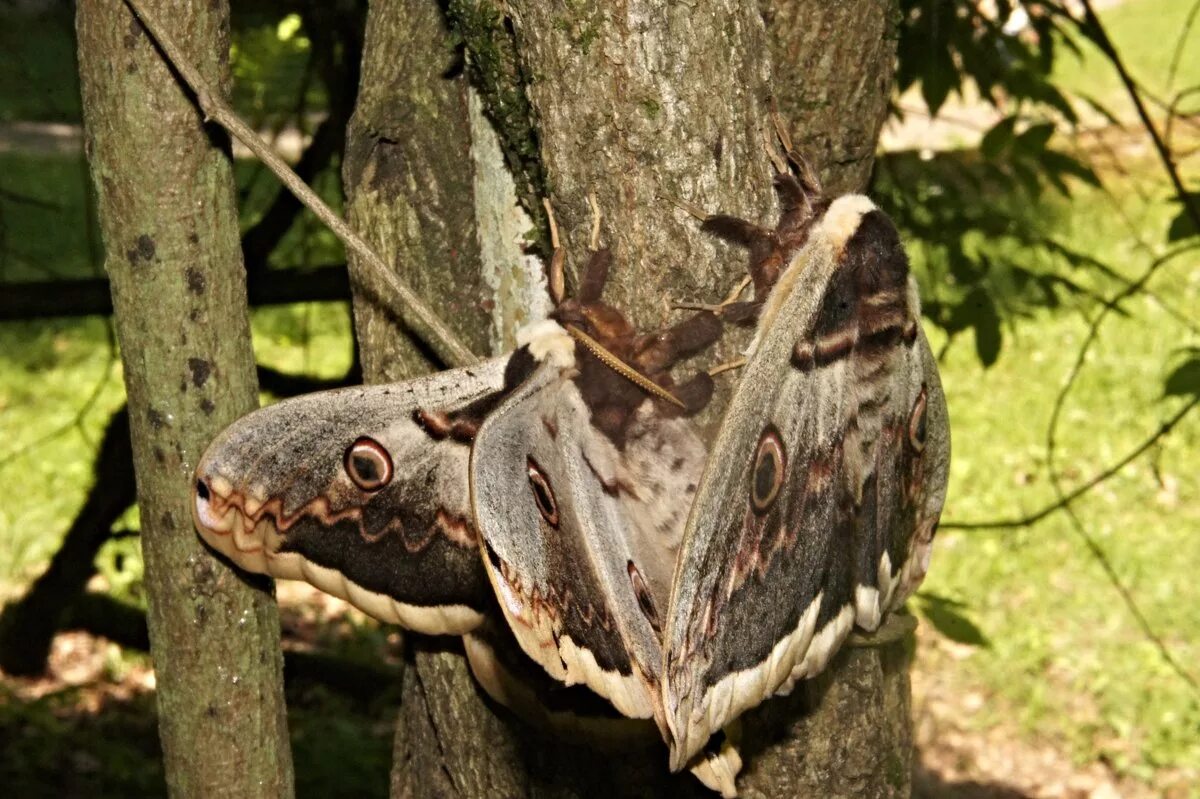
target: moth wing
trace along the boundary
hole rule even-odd
[[[478,538],[470,512],[468,471],[470,421],[455,423],[455,414],[495,403],[504,390],[506,371],[515,355],[400,383],[349,388],[288,399],[256,411],[235,422],[213,441],[198,465],[193,507],[196,526],[205,540],[244,569],[286,579],[303,580],[347,600],[371,616],[427,634],[461,634],[478,624],[491,595],[478,555]]]
[[[488,418],[481,429],[471,458],[471,489],[487,572],[507,621],[523,651],[555,679],[567,685],[584,684],[613,704],[621,714],[634,718],[656,718],[662,650],[653,622],[653,601],[638,575],[637,557],[629,537],[630,523],[620,497],[616,448],[593,428],[583,397],[564,369],[546,362]]]
[[[766,302],[751,355],[711,450],[724,456],[710,459],[691,510],[673,586],[665,640],[664,709],[671,739],[673,768],[681,768],[723,724],[772,695],[821,670],[856,622],[872,629],[900,595],[911,547],[935,526],[944,493],[949,440],[943,429],[930,434],[930,424],[945,425],[941,394],[919,326],[919,308],[907,275],[907,263],[893,226],[865,197],[849,196],[833,202]]]

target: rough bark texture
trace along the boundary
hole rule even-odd
[[[773,57],[775,95],[779,110],[789,124],[796,149],[818,165],[827,190],[834,194],[862,190],[868,183],[881,126],[885,120],[895,66],[899,18],[897,0],[869,0],[851,3],[837,3],[808,0],[759,0]]]
[[[569,269],[583,265],[591,222],[586,196],[594,194],[604,215],[601,241],[615,250],[616,259],[606,297],[646,329],[681,318],[670,307],[672,299],[718,299],[744,274],[745,256],[700,234],[696,222],[671,204],[674,199],[769,222],[774,206],[762,134],[772,91],[787,112],[787,94],[769,80],[771,52],[787,45],[796,55],[788,68],[809,70],[803,79],[831,110],[796,122],[799,143],[829,142],[811,155],[836,190],[864,182],[883,107],[892,66],[885,54],[895,43],[848,11],[838,14],[818,0],[796,0],[768,32],[756,6],[724,0],[701,0],[685,5],[638,0],[622,3],[455,0],[446,7],[466,46],[471,75],[502,140],[501,148],[518,177],[516,193],[530,206],[526,185],[542,181],[541,192],[552,200],[568,249]],[[467,162],[457,156],[463,88],[444,74],[447,40],[434,23],[432,2],[373,3],[359,103],[347,166],[353,220],[383,246],[402,271],[426,271],[425,282],[461,269],[467,288],[454,288],[448,298],[451,320],[472,310],[479,297],[466,253],[474,241],[466,210],[487,202],[478,193],[453,195]],[[708,795],[691,776],[667,776],[665,747],[601,754],[547,738],[491,707],[470,680],[456,646],[418,645],[405,678],[405,703],[397,736],[392,796],[605,796]],[[907,672],[903,650],[845,652],[825,676],[751,714],[744,739],[751,759],[739,787],[749,796],[906,796],[910,751]],[[402,375],[393,338],[394,331],[360,319],[358,328],[370,377]],[[382,150],[404,169],[383,170],[373,164]],[[442,251],[429,248],[430,231],[448,231]],[[746,338],[733,334],[722,345],[726,355],[740,349]],[[421,224],[406,223],[415,204],[426,209]],[[533,169],[526,158],[530,143],[537,145],[538,163]]]
[[[349,128],[343,178],[347,189],[349,221],[416,292],[429,300],[457,334],[480,355],[486,352],[489,318],[486,308],[474,218],[466,81],[443,77],[461,69],[461,54],[454,48],[437,5],[426,0],[389,0],[370,4],[358,103]],[[402,379],[437,367],[428,354],[406,337],[394,316],[355,291],[355,325],[362,352],[364,374],[368,382]],[[364,266],[350,258],[351,278]]]
[[[266,582],[250,587],[202,547],[192,527],[190,508],[193,469],[205,446],[222,427],[257,404],[233,182],[227,142],[203,122],[135,18],[120,0],[89,0],[78,5],[77,23],[88,157],[96,190],[128,395],[150,610],[149,627],[157,678],[160,727],[168,784],[173,796],[285,797],[294,794],[282,687],[278,616]],[[196,65],[216,83],[228,86],[228,8],[225,3],[181,4],[153,2]]]
[[[605,295],[643,328],[653,328],[683,318],[670,304],[677,300],[718,300],[744,272],[741,256],[700,233],[696,221],[672,204],[683,199],[707,209],[765,219],[773,208],[769,166],[761,135],[770,87],[765,33],[755,7],[732,0],[705,0],[684,5],[641,0],[617,4],[514,0],[508,3],[535,117],[549,193],[567,243],[569,269],[578,269],[585,261],[591,218],[586,196],[594,193],[604,217],[601,242],[614,250],[615,266]]]

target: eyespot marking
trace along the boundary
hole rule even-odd
[[[925,449],[927,434],[927,389],[923,384],[911,413],[908,428],[908,442],[915,453],[921,453]]]
[[[347,449],[344,456],[344,468],[353,483],[360,489],[367,492],[377,491],[389,484],[393,476],[393,466],[391,457],[386,448],[372,438],[364,436],[354,441]]]
[[[751,477],[750,497],[753,510],[760,515],[765,514],[773,505],[781,489],[786,473],[787,460],[785,448],[777,428],[773,424],[767,426],[761,434],[756,448]]]
[[[559,515],[557,505],[552,488],[544,473],[532,456],[527,456],[527,474],[535,502],[543,518],[551,527],[558,529],[559,523]]]
[[[626,565],[636,599],[643,614],[647,619],[654,630],[661,636],[661,626],[653,598],[645,582],[633,561],[629,560]]]

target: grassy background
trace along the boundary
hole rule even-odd
[[[1172,656],[1195,677],[1200,674],[1200,424],[1193,415],[1148,453],[1075,503],[1078,524],[1061,511],[1030,527],[991,531],[943,530],[925,594],[959,603],[987,639],[984,647],[922,645],[916,669],[951,674],[951,685],[987,697],[962,723],[981,729],[1009,725],[1028,739],[1066,752],[1079,763],[1098,761],[1153,790],[1177,797],[1200,797],[1200,700],[1145,634],[1083,536],[1091,538]],[[13,596],[44,567],[90,485],[92,458],[106,419],[124,398],[108,320],[86,319],[0,324],[0,602]],[[1077,297],[1054,309],[1005,308],[1002,355],[990,369],[980,365],[970,331],[949,340],[932,329],[953,422],[955,451],[946,523],[1016,518],[1055,502],[1045,441],[1052,408],[1100,306]],[[1062,410],[1055,468],[1067,492],[1118,460],[1152,434],[1183,400],[1163,397],[1163,383],[1185,346],[1200,346],[1200,270],[1190,253],[1161,266],[1142,293],[1107,318]],[[1032,224],[1132,280],[1169,248],[1164,231],[1175,212],[1169,188],[1145,138],[1132,129],[1066,142],[1097,163],[1104,189],[1074,186],[1072,197],[978,196],[982,207],[1025,205]],[[99,269],[99,248],[88,210],[86,171],[77,153],[0,152],[0,278],[11,281],[92,274]],[[60,20],[44,20],[23,29],[0,24],[0,52],[24,54],[21,71],[0,70],[0,121],[77,119],[70,50]],[[349,316],[344,304],[325,304],[255,311],[255,348],[262,362],[289,371],[334,376],[349,365]],[[1131,70],[1153,92],[1165,94],[1176,41],[1192,4],[1183,0],[1136,0],[1102,14]],[[26,704],[0,690],[0,730],[20,724],[36,731],[37,746],[12,748],[0,765],[46,760],[44,747],[57,736],[77,749],[118,737],[97,723],[65,729],[56,704],[71,705],[71,694]],[[1111,67],[1085,49],[1085,58],[1061,57],[1057,74],[1062,84],[1102,103],[1123,119],[1134,119]],[[100,558],[105,580],[121,597],[140,602],[140,564],[135,539],[110,543]],[[141,783],[155,750],[148,727],[131,752],[108,745],[99,754],[132,776],[115,793],[161,784],[156,770]],[[291,717],[299,747],[311,746],[317,767],[306,786],[315,787],[349,755],[335,744],[316,746],[302,701]],[[251,163],[237,165],[249,224],[271,194],[271,179]],[[368,753],[354,762],[368,792],[383,790],[387,734],[376,729]],[[1200,83],[1200,37],[1193,34],[1179,61],[1174,88]],[[283,259],[321,261],[337,250],[323,237],[313,246],[294,230]],[[1082,267],[1070,277],[1102,297],[1121,290],[1122,281]],[[909,251],[933,296],[939,289],[931,254],[914,240]],[[247,89],[239,104],[268,125],[274,108],[263,94]],[[1043,252],[1003,244],[994,254],[1027,264],[1047,257]],[[379,718],[346,713],[345,746]],[[303,44],[288,40],[260,71],[303,53]],[[340,718],[338,700],[316,697],[317,718]],[[278,31],[257,28],[254,53]]]

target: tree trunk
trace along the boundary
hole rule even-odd
[[[491,134],[464,113],[464,82],[445,66],[451,41],[432,2],[372,3],[360,96],[346,167],[352,218],[393,256],[400,252],[402,271],[437,282],[452,267],[468,282],[443,302],[453,317],[472,311],[481,296],[468,257],[495,268],[478,250],[477,231],[487,245],[489,232],[462,213],[521,198],[530,217],[539,219],[538,196],[551,198],[567,248],[569,273],[583,264],[591,221],[587,196],[594,195],[604,216],[601,240],[616,256],[606,297],[646,330],[677,320],[671,300],[719,300],[745,273],[745,256],[701,234],[695,221],[672,205],[673,199],[769,222],[774,202],[762,135],[773,90],[793,118],[800,142],[835,189],[861,188],[869,169],[893,67],[892,5],[881,1],[838,12],[817,0],[782,3],[768,30],[757,8],[729,0],[701,0],[685,5],[633,0],[620,5],[519,0],[453,0],[446,13],[467,48],[467,71],[491,120],[514,180],[509,200],[481,192],[484,146]],[[552,796],[707,795],[690,776],[667,776],[665,747],[612,755],[570,747],[526,728],[480,698],[454,645],[418,645],[406,678],[393,781],[393,796]],[[748,796],[902,796],[908,793],[910,750],[907,667],[902,645],[884,650],[847,650],[821,678],[747,716],[745,744],[750,757],[739,787]],[[369,377],[399,377],[393,331],[371,325],[376,312],[357,305],[355,311]],[[732,330],[705,366],[744,348],[747,333]],[[771,52],[795,54],[781,70],[787,81],[771,83]],[[724,379],[708,421],[714,423],[735,376]],[[468,132],[477,150],[473,163],[457,156]],[[793,105],[790,93],[802,69],[805,92]],[[819,98],[823,114],[802,111],[809,96]],[[429,247],[431,230],[446,234],[439,249]],[[418,225],[408,221],[414,207],[427,211]],[[475,182],[462,180],[473,166]]]
[[[192,527],[190,503],[194,464],[219,429],[257,405],[229,144],[219,132],[204,125],[196,105],[186,96],[141,26],[120,0],[89,0],[78,5],[77,25],[88,157],[96,189],[128,396],[150,611],[149,628],[156,672],[160,730],[169,788],[173,796],[292,796],[293,783],[282,689],[278,618],[267,581],[251,586],[202,547]],[[218,85],[228,87],[228,8],[225,3],[179,4],[152,2],[190,53],[191,60]]]

